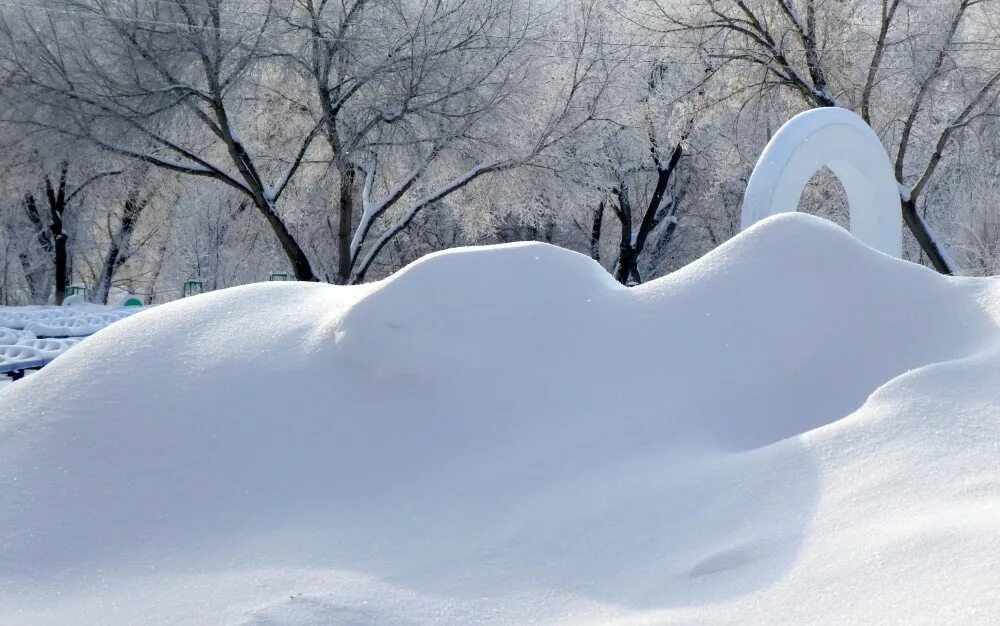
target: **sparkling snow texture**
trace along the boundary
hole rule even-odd
[[[947,278],[872,250],[832,223],[803,214],[772,216],[681,271],[634,289],[621,288],[585,256],[538,243],[458,250],[426,257],[386,281],[358,288],[296,283],[254,285],[185,299],[122,321],[85,340],[39,373],[0,391],[0,623],[426,623],[620,620],[625,623],[989,622],[1000,610],[1000,285],[996,280]]]

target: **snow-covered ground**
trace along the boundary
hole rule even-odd
[[[875,252],[832,223],[795,214],[770,217],[697,262],[663,279],[629,291],[582,255],[539,244],[458,250],[424,258],[384,283],[346,288],[309,284],[263,284],[214,293],[155,308],[97,333],[39,373],[0,390],[0,621],[7,623],[355,623],[591,621],[702,623],[987,623],[1000,609],[1000,282],[949,278]]]

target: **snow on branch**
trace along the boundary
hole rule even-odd
[[[320,119],[315,124],[303,141],[298,151],[289,166],[274,184],[269,186],[265,185],[264,190],[265,198],[269,204],[273,204],[278,200],[301,165],[306,154],[313,141],[318,135],[325,120]]]
[[[509,165],[502,161],[490,161],[479,163],[461,175],[452,179],[431,193],[419,198],[408,206],[399,219],[377,238],[365,256],[358,270],[352,278],[352,283],[361,282],[373,262],[385,245],[406,228],[418,213],[424,209],[463,188],[482,175],[503,169]]]

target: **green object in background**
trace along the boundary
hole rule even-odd
[[[203,293],[204,289],[203,282],[199,280],[192,279],[184,282],[182,293],[182,297],[186,297]]]
[[[78,284],[74,284],[66,287],[66,296],[81,295],[86,299],[87,293],[87,288],[85,284],[82,285]]]
[[[288,281],[288,273],[272,273],[270,276],[270,281]]]
[[[126,299],[123,303],[123,307],[143,307],[143,302],[139,298],[131,297]]]

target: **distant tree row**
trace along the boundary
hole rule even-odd
[[[533,239],[564,246],[592,256],[623,284],[647,281],[691,261],[737,233],[744,183],[771,132],[806,107],[843,106],[857,111],[884,140],[899,183],[910,258],[949,273],[992,274],[1000,271],[1000,136],[997,132],[1000,64],[999,0],[842,0],[282,0],[22,0],[0,7],[0,304],[62,302],[70,284],[85,283],[89,299],[103,303],[117,287],[158,302],[180,297],[184,281],[197,278],[208,290],[267,279],[273,273],[346,285],[383,277],[428,252],[454,246]],[[846,224],[844,195],[829,172],[820,172],[803,195],[803,208]]]

